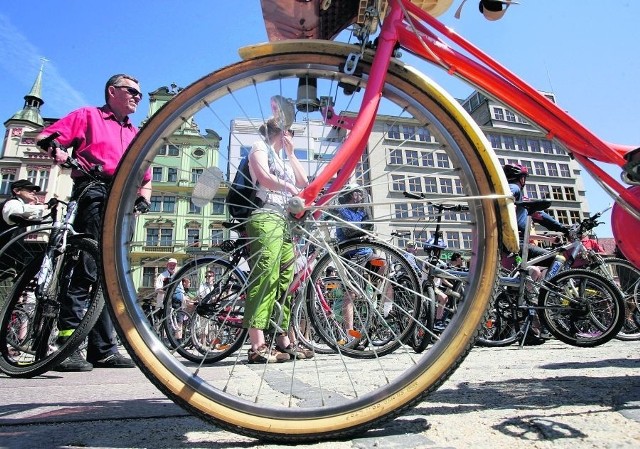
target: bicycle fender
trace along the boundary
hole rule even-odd
[[[434,81],[418,70],[394,58],[391,62],[389,71],[398,74],[402,74],[416,86],[429,94],[440,103],[461,126],[486,167],[487,175],[492,181],[494,188],[494,198],[498,206],[501,234],[501,242],[509,252],[519,252],[519,243],[514,200],[509,188],[506,178],[496,155],[481,129],[461,105],[444,89]],[[239,49],[240,57],[245,60],[281,54],[306,52],[315,53],[330,54],[347,57],[351,53],[360,51],[360,47],[333,41],[300,39],[270,42],[243,47]],[[365,50],[363,60],[372,61],[374,52],[372,50]]]

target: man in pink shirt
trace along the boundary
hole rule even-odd
[[[138,81],[129,75],[118,74],[111,77],[105,85],[105,105],[101,107],[84,107],[74,111],[44,129],[38,137],[38,144],[60,164],[65,163],[70,153],[52,145],[47,138],[72,151],[73,155],[84,169],[90,171],[97,166],[101,167],[99,175],[108,185],[121,159],[137,133],[137,129],[130,121],[128,115],[135,112],[142,96]],[[89,336],[86,362],[79,351],[73,354],[56,367],[56,371],[90,371],[95,367],[130,368],[135,366],[131,360],[118,352],[113,324],[105,307]],[[80,321],[78,313],[88,295],[88,286],[99,275],[93,262],[79,263],[74,271],[67,297],[62,303],[58,326],[60,339],[68,338]],[[94,185],[81,197],[74,226],[76,231],[91,234],[96,241],[100,239],[104,205],[106,201],[108,188],[103,185]],[[151,178],[148,172],[141,183],[137,205],[139,211],[147,211],[151,193]],[[74,170],[71,175],[73,179],[72,198],[77,199],[79,195],[91,181],[83,172]]]

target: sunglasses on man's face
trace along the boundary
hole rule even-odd
[[[133,97],[139,96],[141,99],[143,95],[141,92],[134,88],[129,86],[114,86],[115,88],[124,89]]]

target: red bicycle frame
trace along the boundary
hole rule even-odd
[[[600,184],[622,208],[626,227],[631,226],[640,233],[640,187],[628,188],[616,180],[596,164],[593,160],[613,164],[622,167],[625,163],[624,155],[635,147],[608,143],[599,138],[548,99],[489,56],[411,2],[404,0],[389,0],[388,13],[383,22],[369,80],[366,87],[363,104],[347,138],[343,144],[344,148],[300,195],[307,205],[315,200],[323,186],[329,183],[334,173],[338,174],[330,189],[316,204],[321,205],[330,199],[333,193],[342,187],[355,168],[359,158],[349,157],[363,152],[378,109],[382,89],[390,60],[397,45],[463,79],[471,85],[495,98],[527,118],[543,130],[549,139],[556,138],[566,146],[573,156]],[[640,251],[629,241],[625,244],[621,236],[616,235],[616,240],[627,257],[640,266]],[[439,38],[436,32],[458,46],[465,54],[453,48]],[[613,216],[620,218],[620,212]]]

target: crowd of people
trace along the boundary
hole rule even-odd
[[[252,212],[245,224],[250,243],[250,272],[243,324],[248,330],[250,344],[248,363],[270,363],[313,357],[312,353],[293,342],[293,336],[289,331],[291,300],[287,293],[295,271],[294,248],[285,209],[287,202],[307,185],[307,175],[294,150],[291,133],[272,116],[259,128],[261,138],[253,144],[249,153],[249,169],[262,205]],[[91,183],[83,171],[72,170],[73,187],[71,197],[80,201],[79,212],[74,226],[77,231],[87,233],[99,241],[108,185],[118,164],[138,130],[128,118],[136,110],[142,96],[139,83],[133,76],[118,74],[110,77],[105,86],[105,104],[100,107],[84,107],[70,113],[44,129],[36,139],[49,144],[44,148],[57,164],[64,164],[70,155],[65,148],[69,148],[80,165],[89,172],[95,166],[101,166],[99,175],[107,185],[92,185],[80,199],[79,194]],[[96,367],[131,368],[135,363],[118,351],[113,324],[106,307],[89,335],[86,359],[77,351],[54,368],[59,371],[88,371]],[[37,195],[41,188],[26,180],[17,180],[11,186],[12,197],[1,205],[0,230],[0,244],[9,240],[13,234],[4,232],[42,219],[49,208]],[[338,197],[338,205],[333,212],[343,225],[336,228],[336,237],[340,242],[362,236],[373,231],[371,211],[365,202],[366,192],[360,185],[348,185]],[[61,342],[72,333],[80,318],[78,312],[88,293],[87,284],[98,276],[95,265],[86,260],[74,272],[67,296],[63,299],[58,325]],[[524,200],[524,188],[528,174],[526,167],[507,163],[504,170],[517,206],[516,213],[518,229],[523,236],[529,212],[518,203]],[[207,295],[213,288],[216,274],[208,271],[205,281],[199,285],[197,293],[190,291],[188,278],[175,287],[173,301],[175,307],[183,307],[188,297],[191,302]],[[165,269],[155,280],[155,311],[164,308],[167,286],[175,274],[178,262],[176,258],[169,258]],[[435,328],[442,331],[445,306],[453,291],[443,278],[435,287],[437,302]],[[537,212],[532,219],[549,229],[567,234],[568,228],[544,212]],[[136,205],[144,212],[151,195],[150,176],[147,172],[140,188]],[[12,258],[4,258],[0,280],[0,292],[9,288],[17,267],[7,265]],[[347,293],[342,304],[342,314],[347,330],[354,327],[353,298]],[[418,272],[423,271],[415,242],[411,241],[405,247],[406,257]],[[276,315],[280,327],[273,344],[268,344],[265,334]],[[373,258],[377,257],[370,248],[362,247],[347,257]],[[462,254],[454,252],[448,262],[451,268],[460,268],[464,263]],[[393,308],[393,293],[388,291],[385,295],[384,316]],[[539,255],[544,249],[530,244],[529,249],[531,256]],[[387,266],[382,262],[377,269],[377,275],[384,277]]]

